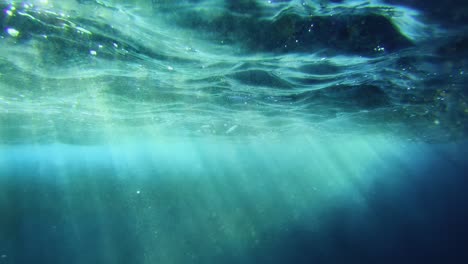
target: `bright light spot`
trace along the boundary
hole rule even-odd
[[[10,10],[7,10],[5,11],[8,16],[12,16],[13,14],[14,13]]]
[[[20,32],[13,28],[7,28],[6,30],[9,35],[13,37],[17,37],[18,36]]]
[[[233,125],[233,126],[229,128],[226,132],[226,134],[229,134],[235,131],[238,127],[238,125]]]
[[[437,125],[441,124],[440,123],[440,121],[438,120],[434,120],[434,124]]]
[[[174,68],[170,66],[168,66],[167,69],[171,71],[175,69]]]
[[[118,48],[118,44],[114,43],[113,42],[113,46],[116,48]]]
[[[76,28],[78,31],[78,33],[85,33],[90,35],[93,34],[89,31],[85,29],[80,27],[76,27]]]
[[[380,51],[378,52],[382,51],[381,52],[385,51],[385,48],[380,46],[376,46],[378,47],[374,48],[374,51]]]
[[[94,56],[98,55],[96,54],[98,53],[94,50],[90,50],[90,54]]]
[[[141,193],[139,189],[138,191],[137,189],[136,194],[140,194]]]

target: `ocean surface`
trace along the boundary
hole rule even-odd
[[[464,0],[236,0],[58,0],[0,1],[0,264],[125,263],[147,264],[224,263],[468,263],[468,3]]]

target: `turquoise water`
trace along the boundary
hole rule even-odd
[[[177,136],[280,137],[286,134],[335,134],[392,133],[415,140],[440,141],[463,138],[466,131],[465,66],[453,53],[458,44],[457,29],[447,29],[435,23],[426,23],[418,11],[402,6],[355,2],[320,4],[282,1],[275,2],[255,1],[202,1],[198,3],[190,1],[71,1],[36,1],[34,5],[20,2],[2,3],[2,47],[1,51],[2,92],[0,99],[2,115],[1,141],[5,143],[27,142],[102,143],[110,138],[133,137],[138,133],[143,137]]]
[[[449,0],[443,15],[437,2],[401,1],[235,1],[201,0],[169,1],[40,0],[34,1],[0,1],[0,218],[0,263],[421,263],[461,263],[468,258],[462,249],[468,235],[466,186],[468,113],[466,81],[466,4]]]
[[[327,263],[415,262],[429,258],[436,263],[452,256],[463,254],[463,244],[467,230],[464,226],[467,214],[466,177],[460,173],[466,170],[466,145],[428,146],[424,144],[410,144],[387,138],[338,139],[331,142],[316,142],[301,138],[278,143],[264,141],[236,142],[205,141],[117,144],[108,146],[30,145],[3,147],[1,151],[0,180],[2,219],[1,248],[5,263],[27,263],[38,260],[43,263],[276,263],[317,261]]]

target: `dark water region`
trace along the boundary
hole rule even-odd
[[[66,0],[0,1],[0,16],[0,263],[427,263],[468,263],[468,193],[468,158],[467,21],[468,5],[463,1],[384,0],[380,1],[337,0],[180,0]]]

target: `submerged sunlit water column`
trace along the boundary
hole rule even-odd
[[[466,80],[466,35],[464,11],[449,0],[444,6],[451,19],[440,13],[440,4],[429,1],[381,1],[241,1],[217,0],[145,1],[38,0],[34,1],[0,1],[0,234],[0,263],[159,263],[463,263],[468,262],[464,246],[468,243],[467,155],[468,115]]]
[[[44,263],[240,263],[272,263],[322,261],[333,263],[344,261],[400,261],[424,259],[423,254],[435,257],[459,252],[463,246],[455,243],[466,234],[466,228],[459,229],[466,214],[467,197],[463,190],[467,180],[458,173],[468,167],[459,154],[461,146],[449,145],[436,147],[423,144],[409,144],[395,138],[373,137],[337,138],[331,141],[314,140],[308,137],[272,142],[259,140],[247,142],[204,140],[148,142],[92,146],[77,146],[61,144],[2,146],[0,172],[2,248],[6,263],[26,263],[39,259]],[[438,247],[438,251],[426,252],[426,247]]]

